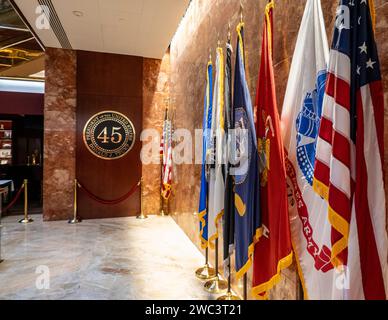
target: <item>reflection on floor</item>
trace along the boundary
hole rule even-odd
[[[5,261],[0,264],[0,299],[151,299],[215,299],[204,292],[202,283],[195,278],[194,273],[195,269],[203,264],[204,260],[202,255],[170,217],[161,217],[151,216],[148,220],[142,221],[131,218],[126,218],[85,221],[78,225],[69,225],[65,222],[57,222],[43,223],[40,216],[33,216],[35,222],[26,226],[17,223],[19,217],[7,217],[3,219],[2,244],[2,257]],[[46,265],[50,273],[50,289],[40,289],[45,283],[40,272],[47,271]]]

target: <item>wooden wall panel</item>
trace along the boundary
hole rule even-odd
[[[100,198],[111,200],[119,198],[128,192],[141,178],[141,168],[140,153],[141,149],[140,134],[142,130],[142,107],[143,58],[110,54],[79,51],[77,55],[77,136],[76,167],[77,177],[83,185]],[[82,134],[86,122],[95,114],[105,110],[110,110],[122,113],[128,117],[135,126],[136,134],[136,143],[132,150],[124,157],[116,160],[103,160],[90,153],[84,145]],[[91,200],[81,192],[79,193],[78,210],[80,216],[85,219],[121,217],[137,215],[140,211],[140,189],[130,199],[120,204],[112,206],[99,204]]]

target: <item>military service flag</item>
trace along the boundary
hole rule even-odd
[[[289,210],[292,239],[294,251],[297,257],[298,270],[303,286],[305,299],[342,299],[343,295],[341,288],[336,288],[336,279],[338,275],[330,260],[331,256],[330,223],[328,219],[326,202],[313,191],[313,175],[316,151],[316,147],[322,114],[322,105],[327,75],[327,67],[329,56],[329,49],[320,0],[308,0],[306,5],[299,32],[293,57],[282,113],[282,131],[286,154],[286,164],[289,199]]]
[[[213,98],[212,123],[210,134],[210,145],[208,145],[207,157],[206,161],[210,168],[209,183],[209,196],[208,227],[209,246],[214,249],[215,245],[214,241],[218,238],[218,227],[224,212],[224,200],[225,184],[223,172],[223,165],[225,162],[224,156],[225,158],[224,109],[224,59],[223,48],[217,48],[216,69],[216,73]]]
[[[227,161],[225,169],[226,176],[225,189],[225,195],[223,227],[223,232],[224,250],[223,254],[224,260],[224,273],[226,277],[229,276],[230,261],[230,257],[233,251],[234,239],[234,179],[231,173],[232,167],[230,161]],[[230,160],[233,154],[232,149],[231,137],[234,129],[234,120],[232,106],[232,47],[230,41],[226,45],[225,81],[225,127],[228,144],[226,145],[227,149],[225,153],[229,156],[227,160]]]
[[[280,279],[281,270],[291,265],[293,256],[291,244],[286,187],[286,177],[283,145],[281,137],[279,116],[276,101],[275,84],[272,55],[273,43],[273,0],[266,5],[262,46],[261,61],[256,98],[255,112],[256,116],[256,129],[258,136],[258,149],[260,161],[260,197],[261,219],[263,232],[259,242],[255,245],[253,275],[253,295],[258,298],[266,298],[268,290],[272,288]]]
[[[237,28],[238,37],[235,70],[233,110],[234,124],[237,137],[236,148],[236,152],[239,162],[233,170],[235,181],[235,242],[237,278],[241,278],[248,270],[252,263],[254,245],[260,236],[260,223],[258,159],[256,135],[253,112],[250,94],[246,80],[244,51],[243,30],[244,24],[240,23]]]
[[[201,186],[200,192],[199,215],[199,225],[201,245],[204,250],[208,247],[208,180],[207,173],[206,156],[208,148],[209,140],[209,132],[211,128],[212,118],[212,105],[213,101],[212,94],[212,71],[213,67],[211,61],[209,61],[207,66],[206,73],[206,78],[205,95],[204,104],[203,127],[203,135],[202,158]]]

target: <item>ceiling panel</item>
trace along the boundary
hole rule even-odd
[[[133,55],[155,58],[162,58],[185,12],[190,0],[65,0],[51,0],[73,49]],[[45,45],[49,47],[61,47],[52,30],[39,30],[35,23],[37,16],[35,12],[38,5],[38,0],[14,0],[21,10]],[[76,11],[82,12],[82,17],[77,17],[73,12]]]

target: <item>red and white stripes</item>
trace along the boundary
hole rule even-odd
[[[314,189],[324,198],[328,201],[329,209],[329,219],[332,226],[332,231],[331,235],[332,243],[332,263],[336,266],[347,264],[347,251],[351,213],[353,189],[353,181],[351,171],[353,154],[355,149],[351,137],[350,104],[350,62],[349,57],[335,50],[331,50],[331,56],[326,91],[324,99],[320,132],[317,144],[317,149],[315,169]]]

